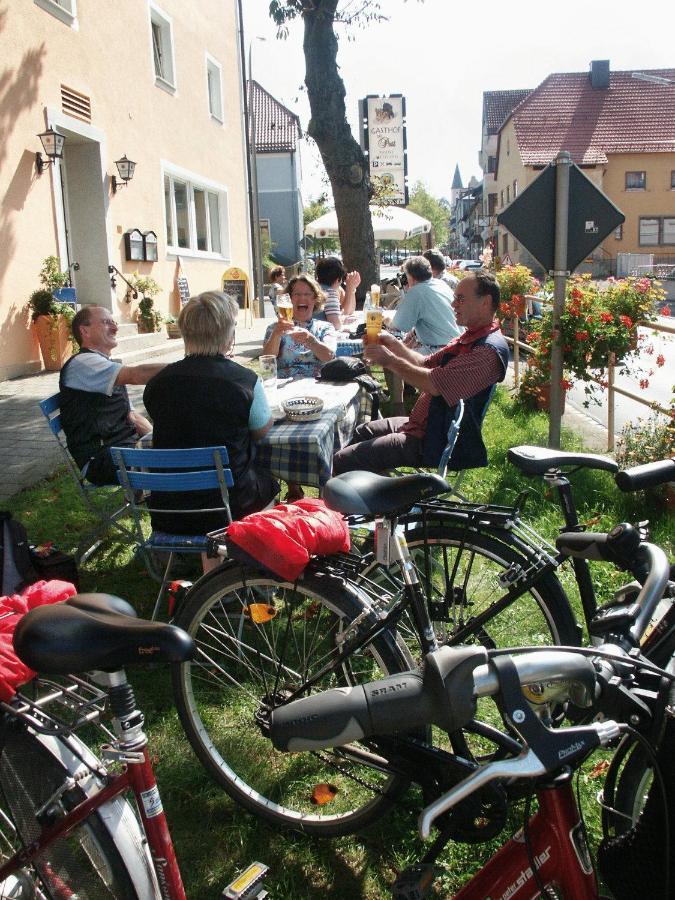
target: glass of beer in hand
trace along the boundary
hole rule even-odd
[[[375,344],[379,342],[379,334],[382,329],[383,321],[383,314],[380,307],[371,306],[366,309],[366,343]]]
[[[277,313],[282,320],[292,323],[293,321],[293,305],[289,294],[281,294],[277,301]]]

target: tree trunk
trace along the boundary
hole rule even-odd
[[[369,204],[372,193],[366,159],[359,145],[352,135],[346,117],[344,84],[339,74],[337,63],[338,42],[333,25],[338,0],[316,0],[312,6],[304,11],[304,52],[306,64],[305,80],[311,112],[308,133],[316,142],[331,184],[339,226],[340,241],[344,264],[348,271],[358,270],[363,278],[357,296],[362,299],[372,282],[380,282]]]

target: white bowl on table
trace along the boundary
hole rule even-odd
[[[301,423],[315,421],[321,417],[324,404],[320,397],[312,396],[299,397],[291,398],[282,402],[282,408],[286,416],[289,421]]]

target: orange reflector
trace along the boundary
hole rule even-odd
[[[324,805],[332,801],[337,794],[338,790],[333,784],[322,783],[315,786],[311,796],[311,802],[316,805]]]
[[[252,603],[246,608],[246,612],[255,623],[263,623],[268,621],[275,617],[277,613],[276,608],[270,604],[260,603]]]

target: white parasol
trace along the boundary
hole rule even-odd
[[[405,208],[394,206],[370,206],[375,241],[388,240],[402,241],[423,233],[428,233],[431,229],[431,224],[428,220]],[[331,210],[307,225],[305,229],[305,235],[317,238],[339,238],[337,216],[335,210]]]

